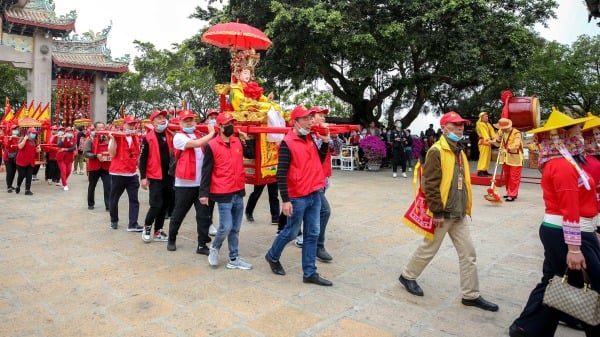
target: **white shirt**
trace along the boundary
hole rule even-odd
[[[204,153],[200,147],[194,148],[196,160],[196,177],[195,181],[182,179],[177,177],[175,179],[175,187],[199,187],[201,179],[201,173],[203,161]],[[173,139],[173,145],[175,149],[180,150],[185,150],[185,146],[187,142],[193,139],[196,139],[196,135],[192,134],[176,133]]]

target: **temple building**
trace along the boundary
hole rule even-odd
[[[44,106],[50,103],[52,110],[52,124],[72,125],[74,120],[83,118],[106,122],[108,79],[117,77],[128,70],[129,56],[113,60],[107,47],[107,39],[111,26],[97,33],[91,31],[78,35],[74,33],[77,15],[75,11],[59,16],[55,15],[55,6],[53,0],[0,0],[0,63],[5,63],[28,70],[25,85],[27,92],[27,101]]]

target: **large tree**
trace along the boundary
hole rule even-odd
[[[25,86],[23,84],[26,79],[26,70],[15,68],[9,65],[4,64],[0,64],[0,84],[0,98],[2,98],[0,109],[4,110],[4,98],[8,98],[15,111],[20,107],[21,103],[25,102],[27,98],[27,94]]]
[[[409,111],[402,119],[407,126],[422,112],[431,110],[439,113],[458,106],[465,98],[482,96],[482,102],[488,102],[491,97],[499,98],[500,92],[516,81],[516,75],[527,68],[535,35],[532,31],[535,23],[543,22],[553,15],[552,9],[558,5],[552,0],[515,0],[511,1],[457,0],[386,0],[321,1],[313,0],[266,0],[262,1],[231,1],[223,10],[198,8],[193,16],[218,22],[239,20],[265,30],[274,43],[263,57],[260,74],[269,89],[284,85],[296,89],[317,79],[324,79],[334,96],[352,105],[354,122],[366,122],[379,119],[384,110],[391,120],[396,112]],[[199,64],[214,62],[213,58],[198,59]],[[206,49],[210,48],[196,43],[195,48]],[[207,52],[196,52],[201,56],[207,56]]]
[[[568,110],[575,116],[584,116],[588,112],[598,113],[600,109],[600,67],[600,36],[593,37],[581,36],[571,46],[560,44],[556,42],[541,41],[539,47],[535,48],[531,67],[523,75],[523,86],[530,92],[536,94],[549,110],[549,106],[553,105],[562,110]]]

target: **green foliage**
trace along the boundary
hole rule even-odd
[[[563,45],[556,42],[541,41],[537,46],[529,70],[523,74],[522,82],[528,93],[537,95],[545,109],[542,119],[550,112],[550,107],[555,106],[564,111],[569,111],[575,116],[584,116],[588,112],[593,112],[597,114],[600,112],[600,69],[600,36],[593,37],[581,36],[571,46]]]
[[[387,0],[320,1],[314,0],[265,0],[261,1],[232,1],[222,10],[197,8],[197,15],[214,23],[238,20],[264,30],[274,43],[263,56],[259,71],[260,77],[264,79],[266,90],[297,90],[316,80],[325,80],[333,95],[352,107],[353,121],[365,123],[387,116],[389,122],[393,121],[395,114],[406,113],[402,119],[403,125],[408,125],[422,112],[444,112],[451,108],[462,111],[462,107],[475,110],[487,105],[496,105],[501,91],[508,88],[514,89],[520,75],[530,64],[532,53],[531,46],[537,37],[532,32],[534,24],[543,22],[553,16],[552,9],[558,5],[552,0],[514,0],[510,1],[458,0]],[[226,67],[215,68],[216,60],[205,58],[196,62],[209,66],[217,72],[229,72]],[[212,47],[195,44],[196,56],[206,56]]]
[[[0,106],[0,111],[4,114],[5,98],[8,97],[10,103],[15,111],[19,108],[22,103],[26,101],[27,97],[26,87],[23,84],[26,79],[26,70],[15,68],[9,65],[4,64],[0,64],[0,83],[3,83],[0,87],[0,97],[1,101]]]

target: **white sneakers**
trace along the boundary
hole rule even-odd
[[[392,176],[394,178],[398,177],[397,176],[397,173],[394,172]]]
[[[216,248],[212,248],[212,246],[209,250],[209,254],[208,259],[209,265],[214,267],[218,266],[218,260],[219,250]]]
[[[68,191],[69,189],[69,187],[68,186],[64,186],[64,191]]]
[[[403,171],[402,176],[405,178],[407,178],[407,174],[404,172]]]

